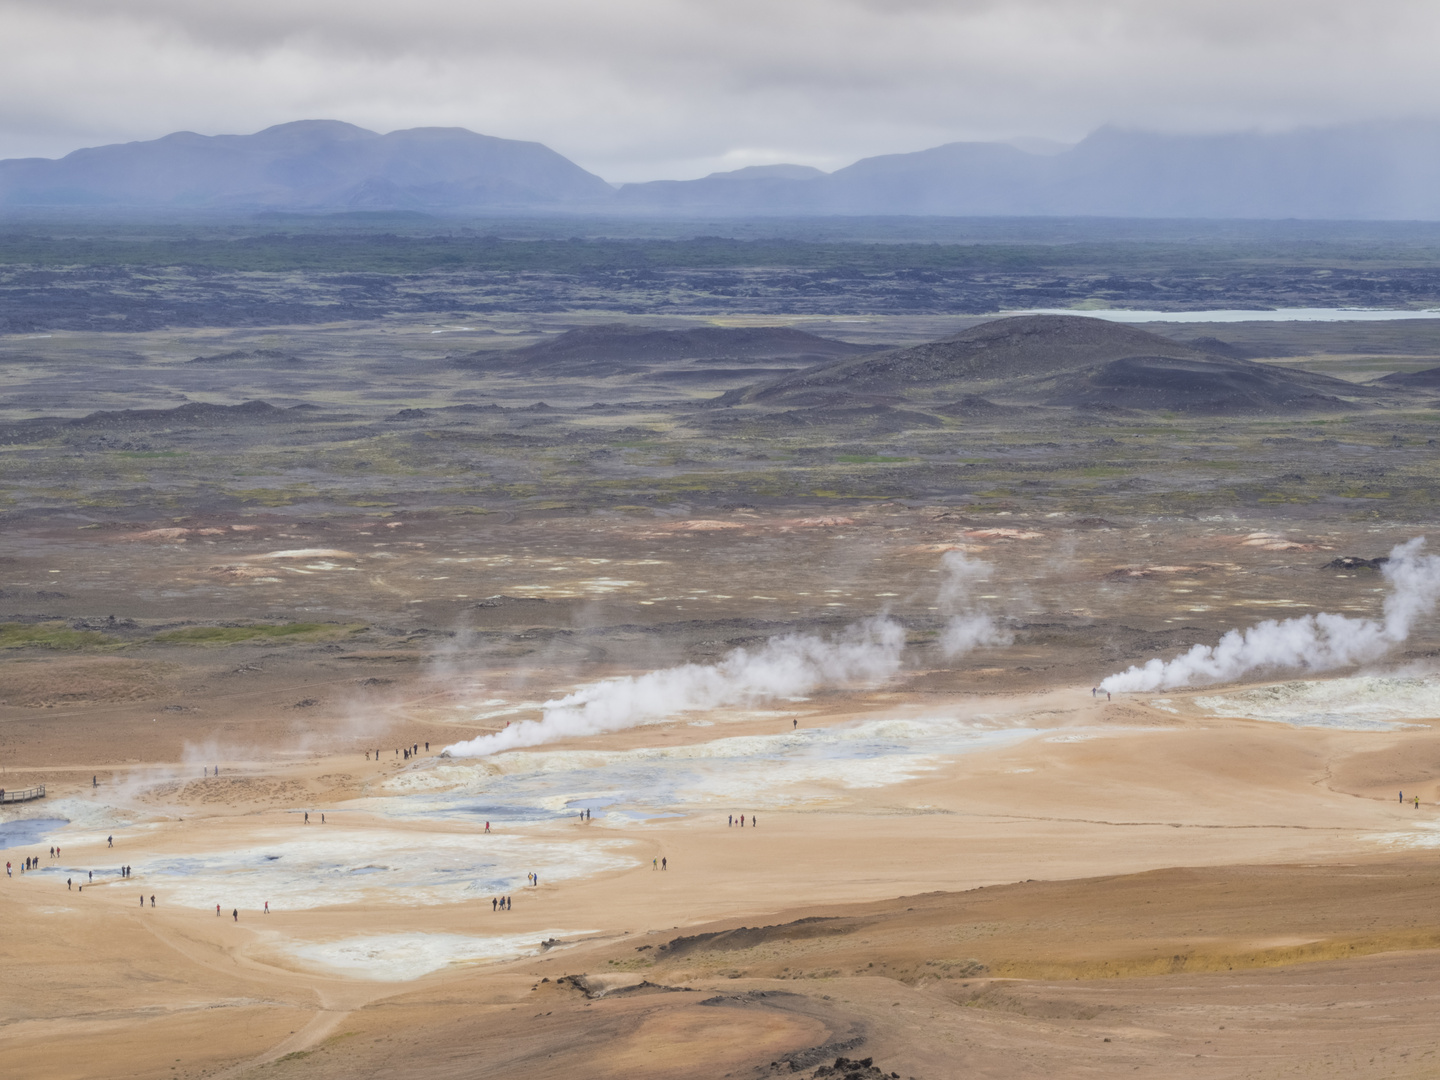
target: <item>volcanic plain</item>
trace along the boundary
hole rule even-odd
[[[8,1075],[32,1077],[1246,1077],[1440,1076],[1440,864],[1440,624],[1428,613],[1380,662],[1328,671],[1260,670],[1237,682],[1114,695],[1095,689],[1107,675],[1217,641],[1227,630],[1318,613],[1377,619],[1392,588],[1382,561],[1395,545],[1434,531],[1440,321],[1117,325],[1078,316],[469,314],[241,328],[40,331],[1,337],[0,787],[46,789],[46,798],[2,807],[0,1058]],[[476,758],[445,749],[543,717],[546,703],[665,669],[727,673],[787,637],[832,643],[877,617],[904,631],[888,674],[635,713],[635,721]],[[946,646],[955,617],[984,618],[989,635]]]

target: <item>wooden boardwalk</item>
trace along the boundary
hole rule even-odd
[[[44,784],[36,787],[12,790],[0,788],[0,803],[15,803],[28,801],[45,797],[46,791]]]

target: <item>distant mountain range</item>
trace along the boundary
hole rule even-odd
[[[418,128],[382,135],[341,122],[318,120],[284,124],[247,136],[204,136],[184,131],[151,141],[82,149],[60,159],[0,160],[0,206],[328,212],[348,210],[415,210],[433,213],[544,211],[673,216],[858,215],[1058,216],[1440,220],[1440,121],[1376,123],[1284,133],[1181,136],[1103,128],[1069,149],[1033,148],[1025,143],[954,143],[919,152],[867,158],[829,174],[800,164],[753,167],[693,180],[611,185],[541,144],[483,136],[459,128]]]
[[[315,120],[278,125],[252,135],[205,136],[183,131],[155,140],[78,150],[60,159],[13,159],[0,161],[0,206],[45,206],[204,209],[345,210],[398,209],[438,212],[484,209],[568,208],[614,199],[614,187],[541,144],[490,137],[457,128],[415,128],[382,135],[339,121]]]

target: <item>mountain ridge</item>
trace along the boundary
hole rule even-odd
[[[923,150],[867,157],[829,173],[801,165],[753,166],[693,179],[611,185],[543,144],[476,134],[462,128],[412,128],[380,134],[339,120],[299,120],[246,135],[202,135],[184,130],[152,140],[80,149],[59,159],[23,158],[0,160],[0,207],[145,208],[167,210],[498,212],[509,211],[601,212],[626,216],[989,216],[1353,220],[1440,220],[1440,121],[1388,121],[1269,134],[1167,135],[1104,126],[1071,147],[1026,149],[1024,141],[951,143]]]
[[[10,159],[0,162],[0,205],[116,206],[185,209],[447,209],[573,205],[607,198],[614,191],[606,182],[541,144],[480,135],[461,128],[415,128],[380,134],[339,121],[307,120],[272,126],[254,134],[207,136],[181,131],[153,140],[81,149],[59,159]]]

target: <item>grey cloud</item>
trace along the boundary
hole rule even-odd
[[[404,4],[354,0],[255,0],[246,4],[156,0],[0,0],[0,156],[59,153],[96,142],[152,137],[177,129],[242,132],[301,117],[334,117],[379,130],[435,124],[542,141],[613,181],[689,175],[760,162],[794,160],[833,168],[865,155],[916,149],[950,141],[1032,135],[1071,140],[1107,123],[1176,131],[1263,129],[1440,113],[1440,85],[1431,74],[1440,36],[1440,5],[1416,0],[1382,0],[1363,5],[1326,0],[902,0],[633,0],[600,4],[578,0],[412,0]]]

